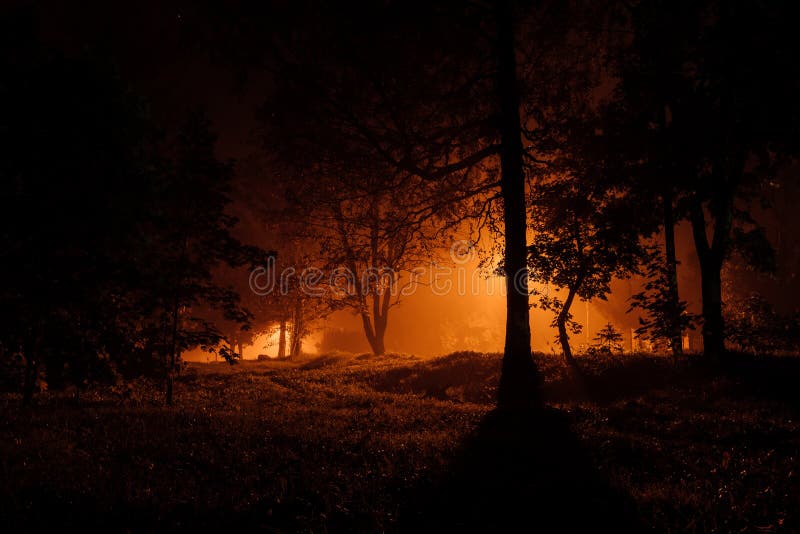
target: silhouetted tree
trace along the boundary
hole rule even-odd
[[[22,12],[3,19],[3,41],[0,56],[0,194],[2,200],[0,250],[3,273],[0,292],[5,353],[20,355],[25,361],[23,403],[29,403],[43,363],[52,379],[68,376],[79,389],[105,366],[120,337],[118,316],[124,308],[126,286],[132,273],[128,255],[139,235],[137,229],[140,220],[147,217],[148,189],[154,166],[153,131],[140,100],[131,94],[108,63],[89,56],[67,57],[43,48],[38,42],[35,19]]]
[[[9,26],[9,47],[0,52],[0,146],[0,195],[3,201],[1,243],[4,280],[0,288],[3,356],[24,359],[23,402],[29,403],[43,365],[53,386],[69,380],[76,386],[76,396],[90,381],[113,377],[112,368],[126,376],[168,371],[168,389],[182,349],[193,345],[218,345],[219,333],[210,322],[191,313],[202,302],[221,309],[241,323],[248,315],[237,306],[237,293],[214,284],[213,267],[221,263],[239,265],[263,260],[263,251],[242,245],[229,234],[235,220],[225,213],[231,168],[214,159],[212,137],[199,119],[193,119],[174,144],[168,147],[148,116],[143,101],[132,94],[107,62],[86,54],[70,57],[47,50],[37,42],[34,18],[22,16]]]
[[[631,36],[619,63],[620,97],[617,108],[626,119],[619,121],[640,153],[629,160],[636,166],[643,161],[642,186],[661,198],[665,221],[670,218],[672,205],[677,206],[676,219],[689,218],[701,269],[703,306],[703,337],[706,354],[719,356],[724,350],[724,325],[722,317],[721,267],[732,247],[735,228],[747,219],[747,203],[760,195],[759,191],[768,182],[785,156],[796,153],[798,120],[794,98],[799,78],[796,64],[788,60],[793,34],[794,6],[764,2],[745,3],[708,1],[704,2],[644,2],[625,5]],[[673,311],[678,309],[670,222],[665,224],[668,279]],[[673,348],[677,348],[679,317],[673,317]],[[660,191],[647,183],[661,182]]]
[[[499,393],[501,405],[513,407],[538,405],[538,374],[530,355],[530,334],[527,287],[526,185],[544,165],[548,153],[552,153],[555,124],[570,107],[571,92],[562,91],[565,86],[578,88],[585,82],[574,65],[558,52],[560,45],[570,50],[570,58],[577,59],[589,42],[563,30],[570,15],[584,15],[584,10],[569,11],[560,5],[523,5],[507,0],[486,4],[417,3],[359,6],[352,12],[340,9],[326,18],[313,11],[312,19],[324,18],[325,24],[308,23],[316,32],[311,46],[296,47],[297,33],[279,41],[280,84],[287,84],[301,114],[313,117],[312,127],[301,130],[307,146],[326,146],[325,155],[336,154],[335,162],[346,161],[355,175],[361,169],[363,176],[379,176],[388,181],[387,194],[402,204],[405,191],[421,191],[420,203],[407,213],[421,220],[435,221],[440,227],[497,212],[505,256],[502,263],[508,286],[505,356]],[[308,151],[301,150],[291,157],[299,162],[308,160]],[[273,111],[264,115],[268,123],[281,115]],[[298,125],[298,114],[291,113],[292,121],[277,122]],[[267,109],[288,109],[279,103],[271,102]],[[376,166],[390,169],[374,175]],[[370,19],[369,26],[355,22]]]
[[[232,267],[264,265],[269,255],[256,247],[244,246],[230,234],[237,220],[227,213],[232,166],[218,161],[214,153],[215,139],[203,117],[195,113],[190,116],[171,147],[167,172],[157,182],[158,188],[146,234],[152,245],[148,271],[152,286],[148,288],[153,302],[159,303],[156,312],[164,332],[160,348],[165,370],[167,403],[172,405],[174,376],[178,369],[181,353],[188,348],[198,345],[209,351],[217,351],[231,363],[241,355],[224,344],[225,336],[214,323],[196,312],[206,306],[220,310],[226,320],[248,326],[252,314],[240,306],[239,294],[230,286],[221,286],[214,277],[215,268],[224,264]]]
[[[597,334],[594,339],[598,344],[603,352],[611,353],[612,352],[622,352],[623,348],[622,346],[623,336],[619,331],[617,331],[611,323],[607,323]]]
[[[540,184],[535,193],[536,214],[531,223],[533,235],[529,250],[528,262],[533,280],[566,291],[565,297],[550,293],[548,288],[535,290],[539,306],[555,313],[553,324],[558,330],[558,337],[566,362],[574,367],[575,363],[570,346],[568,328],[577,334],[582,326],[572,319],[571,308],[576,296],[588,301],[594,298],[606,299],[610,291],[610,283],[613,278],[625,277],[637,271],[642,252],[634,216],[624,192],[608,188],[601,182],[586,174],[575,175],[566,172],[555,176],[547,183]]]
[[[725,308],[725,315],[726,321],[729,325],[727,340],[740,350],[757,353],[797,354],[800,343],[800,316],[797,312],[785,314],[778,313],[773,306],[764,296],[757,293],[752,293],[746,297],[727,302]]]
[[[639,318],[640,326],[636,331],[639,336],[659,344],[665,342],[670,347],[675,363],[682,350],[676,350],[675,335],[679,334],[678,342],[682,345],[682,333],[689,329],[693,329],[697,318],[687,311],[687,302],[675,298],[674,292],[677,287],[670,281],[675,275],[674,265],[664,259],[664,253],[652,246],[643,261],[644,265],[643,272],[646,280],[643,289],[631,297],[631,310],[635,308],[644,311],[647,316]]]

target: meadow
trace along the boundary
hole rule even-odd
[[[177,384],[175,408],[165,408],[158,384],[145,381],[91,390],[78,403],[67,393],[41,392],[34,407],[21,409],[18,395],[4,394],[0,403],[0,521],[11,530],[31,530],[58,526],[63,530],[94,528],[137,531],[230,528],[312,532],[500,529],[519,524],[577,531],[605,524],[624,530],[700,532],[776,532],[800,530],[798,468],[800,430],[796,384],[800,363],[797,359],[731,355],[719,366],[692,357],[674,366],[669,358],[644,355],[580,357],[583,377],[572,376],[553,356],[538,355],[548,409],[542,414],[509,416],[493,411],[494,389],[499,375],[500,355],[463,352],[431,359],[402,355],[375,356],[335,353],[286,361],[186,364]]]

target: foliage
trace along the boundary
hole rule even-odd
[[[753,352],[797,354],[800,343],[800,313],[782,314],[777,312],[769,301],[763,296],[757,293],[753,293],[748,296],[726,303],[725,312],[725,318],[728,329],[727,340],[740,350]]]
[[[615,329],[611,323],[607,323],[597,334],[594,339],[600,351],[609,353],[614,352],[623,352],[623,347],[622,345],[623,337],[622,333]]]
[[[109,62],[87,54],[68,56],[50,51],[37,42],[34,21],[21,16],[9,54],[0,53],[0,197],[5,207],[0,215],[0,258],[5,272],[0,287],[0,356],[7,361],[22,360],[24,400],[29,402],[42,369],[50,386],[76,385],[76,394],[93,381],[116,381],[120,372],[124,377],[159,374],[177,367],[180,351],[193,346],[218,347],[223,336],[209,318],[198,313],[202,305],[223,310],[227,318],[246,324],[249,314],[239,306],[237,293],[216,283],[213,270],[222,263],[234,266],[264,262],[266,252],[239,243],[230,234],[236,220],[226,212],[232,167],[215,159],[213,136],[200,115],[191,116],[184,128],[172,137],[162,135],[146,112],[145,103],[128,89]],[[234,356],[223,348],[222,355]]]
[[[663,196],[676,199],[677,219],[689,218],[702,274],[704,350],[717,355],[724,350],[720,271],[733,247],[741,245],[744,258],[768,264],[772,253],[749,215],[752,201],[761,197],[780,169],[797,151],[797,134],[800,121],[794,101],[800,73],[791,58],[794,29],[789,21],[796,17],[796,5],[765,2],[733,3],[711,0],[702,2],[672,2],[662,1],[621,4],[623,25],[630,38],[611,55],[614,70],[619,81],[606,128],[607,135],[621,156],[619,167],[623,175],[637,184],[644,198]]]
[[[534,215],[531,219],[531,227],[534,233],[528,248],[528,264],[532,280],[566,291],[566,298],[550,293],[549,289],[534,289],[539,306],[554,313],[553,325],[559,328],[558,336],[568,362],[571,358],[566,327],[570,327],[573,333],[580,332],[580,325],[573,320],[570,310],[576,296],[587,301],[595,298],[606,299],[610,291],[610,281],[616,277],[625,277],[636,271],[642,252],[636,224],[631,220],[632,214],[625,194],[598,180],[594,181],[582,174],[565,174],[537,187]]]
[[[680,301],[675,302],[670,293],[669,268],[663,254],[655,247],[650,247],[644,259],[644,275],[646,280],[642,290],[631,297],[631,306],[629,312],[635,309],[643,310],[645,316],[639,318],[640,327],[636,331],[637,335],[650,341],[657,346],[669,345],[674,332],[682,332],[694,328],[698,318],[687,311],[687,302]]]

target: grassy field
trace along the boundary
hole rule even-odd
[[[570,377],[555,358],[539,355],[549,408],[544,415],[508,418],[491,410],[500,361],[497,355],[458,353],[433,360],[399,355],[380,357],[333,354],[286,362],[189,364],[179,380],[176,408],[163,407],[158,389],[147,382],[89,392],[77,406],[68,394],[42,393],[33,409],[20,409],[18,396],[5,395],[0,408],[0,522],[18,531],[57,526],[71,530],[102,526],[114,530],[229,528],[322,532],[419,530],[428,528],[499,529],[516,523],[578,531],[608,523],[622,529],[682,532],[776,532],[800,530],[798,387],[800,361],[732,356],[722,368],[688,360],[674,369],[669,360],[646,355],[581,360],[585,377]]]

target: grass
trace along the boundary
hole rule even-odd
[[[293,361],[189,364],[177,384],[177,407],[162,407],[159,388],[147,382],[92,391],[77,406],[68,394],[43,392],[32,409],[20,409],[17,395],[5,395],[0,403],[0,522],[17,531],[57,526],[72,530],[101,526],[117,530],[236,528],[313,532],[414,530],[427,525],[497,528],[515,514],[535,525],[549,524],[575,530],[600,520],[635,529],[700,532],[773,532],[798,530],[800,505],[798,404],[794,381],[800,374],[798,360],[733,356],[722,367],[684,361],[676,370],[666,358],[642,355],[581,360],[586,376],[573,379],[553,357],[537,356],[545,377],[545,395],[551,408],[543,419],[507,421],[491,411],[500,363],[498,355],[459,353],[430,360],[395,354],[379,358],[336,353]]]

